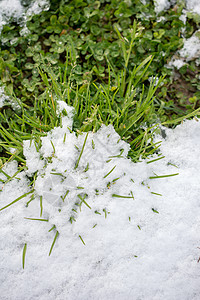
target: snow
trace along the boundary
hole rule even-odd
[[[20,23],[24,20],[29,16],[34,14],[38,14],[43,10],[47,10],[49,6],[49,1],[47,0],[40,0],[32,1],[32,2],[27,8],[22,5],[20,0],[3,0],[1,1],[0,2],[0,30],[2,30],[3,25],[7,24],[11,18]]]
[[[162,141],[159,154],[134,164],[127,156],[130,146],[120,138],[111,125],[107,126],[103,125],[96,133],[90,132],[77,135],[71,133],[73,110],[63,102],[59,106],[60,112],[66,111],[68,115],[63,117],[62,127],[55,128],[45,137],[41,137],[41,147],[29,141],[24,142],[24,153],[28,170],[18,173],[15,178],[6,183],[0,181],[0,208],[4,207],[21,195],[30,191],[30,176],[37,172],[35,183],[35,199],[27,205],[32,193],[1,212],[0,225],[1,230],[0,241],[0,291],[1,299],[53,299],[76,299],[81,300],[98,299],[177,300],[198,300],[200,293],[200,266],[197,261],[200,255],[199,227],[200,223],[200,204],[199,200],[200,188],[200,162],[199,158],[200,140],[200,122],[195,120],[186,121],[174,129],[162,128],[165,138],[157,134],[154,142]],[[12,177],[17,171],[17,163],[13,160],[2,169]],[[59,234],[50,257],[48,256],[51,245],[58,230]],[[25,243],[27,244],[24,270],[22,266],[22,254]],[[158,175],[178,174],[177,176],[149,179]],[[48,219],[49,222],[26,219],[24,218],[37,218]],[[7,181],[6,174],[0,173],[1,180]],[[49,232],[53,225],[57,227]],[[159,158],[155,163],[150,161]],[[8,287],[12,281],[12,288]]]
[[[200,38],[198,37],[199,31],[198,29],[190,38],[186,39],[184,39],[184,43],[183,48],[176,53],[168,64],[168,66],[173,66],[179,69],[188,62],[192,60],[198,59],[200,56]],[[196,65],[198,62],[199,61],[196,61]]]
[[[189,38],[184,41],[184,45],[182,49],[179,52],[180,56],[186,58],[186,61],[189,61],[199,57],[200,55],[200,40],[198,36],[196,36],[197,31],[193,36]]]
[[[0,80],[0,108],[4,107],[3,106],[9,105],[14,109],[12,110],[19,111],[20,109],[20,105],[18,104],[18,100],[16,97],[16,99],[12,97],[10,97],[7,95],[6,95],[4,86],[2,84]]]
[[[174,0],[154,0],[155,10],[158,14],[159,13],[170,8],[171,4],[172,6],[179,2],[180,1]],[[200,14],[200,4],[199,0],[187,0],[185,1],[187,10],[195,13]]]
[[[200,4],[199,0],[187,0],[186,2],[186,6],[188,10],[198,14],[200,14]]]
[[[168,65],[170,66],[174,66],[175,68],[179,69],[186,64],[182,59],[172,59],[169,63]]]
[[[166,0],[154,0],[155,10],[158,14],[159,13],[162,11],[169,9],[170,5],[170,1]]]
[[[2,108],[5,104],[6,101],[9,101],[9,97],[6,95],[5,95],[4,91],[4,87],[1,87],[0,85],[0,108]]]

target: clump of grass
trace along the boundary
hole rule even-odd
[[[70,64],[69,57],[72,59],[74,66],[77,64],[76,57],[73,53],[72,49],[67,49],[65,68],[64,70],[60,68],[56,74],[50,64],[46,64],[42,56],[40,57],[42,62],[38,71],[43,83],[41,95],[35,96],[34,103],[30,105],[16,98],[13,91],[12,95],[18,103],[20,110],[13,116],[8,117],[5,113],[0,112],[0,117],[6,126],[0,125],[0,147],[4,149],[3,156],[0,157],[2,164],[9,160],[16,159],[25,167],[25,160],[23,156],[23,141],[28,139],[35,142],[36,148],[40,147],[40,138],[56,126],[62,126],[62,115],[66,113],[64,111],[59,115],[57,112],[57,100],[62,100],[74,107],[75,111],[73,130],[77,132],[87,132],[91,130],[96,131],[100,128],[101,124],[112,124],[123,139],[130,143],[131,147],[129,155],[135,163],[141,158],[145,158],[152,154],[159,148],[159,144],[154,143],[152,137],[156,128],[155,124],[159,122],[158,114],[159,109],[155,103],[155,95],[157,90],[164,78],[164,76],[152,79],[150,83],[144,85],[143,80],[152,64],[153,60],[153,56],[149,54],[139,65],[135,65],[127,70],[133,47],[137,41],[139,28],[141,27],[134,22],[130,36],[130,40],[126,40],[115,25],[115,30],[118,37],[124,61],[122,69],[117,72],[111,61],[107,58],[108,70],[108,78],[100,83],[98,82],[86,82],[80,85],[73,80],[72,75],[73,71]],[[175,124],[182,121],[185,117],[181,117],[176,120],[165,121],[164,125]],[[191,117],[199,113],[199,109],[186,116]],[[71,73],[67,77],[67,69],[71,69]],[[80,155],[75,168],[78,166],[81,156],[81,152]],[[52,143],[52,148],[55,153],[55,148]]]

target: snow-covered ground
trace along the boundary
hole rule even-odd
[[[159,155],[135,164],[126,157],[130,146],[122,141],[111,126],[104,126],[96,133],[83,134],[77,137],[71,131],[73,111],[60,101],[60,111],[65,107],[70,117],[63,117],[63,127],[55,129],[42,139],[42,147],[37,151],[33,140],[24,142],[24,152],[28,170],[17,174],[15,178],[3,184],[18,171],[16,161],[7,164],[0,175],[0,299],[5,300],[64,300],[162,300],[200,300],[200,294],[200,248],[200,159],[200,121],[193,120],[185,122],[174,129],[164,129],[164,138],[157,134],[155,141],[162,141]],[[34,200],[31,193],[5,209],[1,209],[25,193],[30,193],[30,177],[36,172]],[[18,0],[0,2],[0,15],[4,7],[10,8],[10,16],[17,15],[14,7]],[[199,7],[199,1],[187,0],[187,7],[194,10]],[[0,107],[8,101],[1,88],[0,93]],[[22,267],[22,255],[25,243],[27,245],[25,259],[25,268]],[[56,235],[57,237],[50,256],[49,251]],[[170,174],[179,174],[171,177],[156,177]],[[169,4],[169,1],[160,1],[160,4]],[[0,17],[0,22],[8,21]],[[187,58],[190,53],[185,50]],[[148,163],[157,158],[161,159]],[[32,220],[42,219],[47,221]]]
[[[0,208],[4,207],[25,193],[30,192],[29,181],[26,175],[37,171],[38,175],[35,184],[35,199],[26,205],[31,198],[31,194],[5,209],[0,211],[0,299],[26,300],[31,299],[49,300],[53,299],[86,300],[106,299],[115,300],[151,300],[155,299],[176,300],[200,300],[200,264],[198,260],[200,256],[200,173],[200,122],[195,120],[186,121],[175,129],[164,129],[166,137],[156,136],[155,141],[162,141],[159,155],[135,164],[126,157],[130,146],[122,141],[111,126],[104,126],[96,133],[83,134],[77,137],[69,131],[72,124],[72,110],[62,103],[61,111],[65,106],[69,117],[63,117],[63,128],[56,128],[42,140],[42,146],[37,153],[33,142],[24,142],[24,154],[27,161],[28,171],[17,174],[16,178],[5,184],[1,181]],[[17,162],[11,162],[4,167],[4,171],[11,177],[17,170]],[[22,266],[22,255],[25,243],[27,245],[24,270]],[[49,252],[56,233],[58,236],[50,256]],[[173,177],[156,178],[154,177],[179,173]],[[8,177],[1,173],[0,177],[4,182]],[[48,222],[24,218],[32,218],[49,220]],[[147,163],[162,156],[163,158],[153,162]],[[40,163],[42,156],[45,163]],[[49,232],[54,224],[54,229]]]

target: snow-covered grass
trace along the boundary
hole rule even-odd
[[[24,142],[24,149],[28,170],[19,172],[15,161],[6,164],[1,174],[1,189],[0,196],[1,210],[0,275],[1,285],[0,290],[2,299],[137,299],[199,299],[200,291],[199,285],[200,269],[198,262],[200,241],[198,232],[200,221],[199,188],[200,168],[199,159],[200,137],[200,124],[198,120],[187,121],[173,130],[162,128],[162,136],[158,135],[154,136],[154,143],[162,141],[159,154],[135,164],[127,156],[130,146],[120,138],[111,125],[102,127],[98,132],[76,136],[71,132],[72,118],[72,110],[66,106],[68,116],[63,117],[63,127],[56,128],[43,138],[39,153],[35,149],[34,143]],[[41,164],[37,153],[45,158],[46,164]],[[31,180],[27,176],[37,172]],[[2,210],[16,199],[18,201]],[[9,282],[12,282],[12,288],[8,290]]]
[[[25,111],[25,106],[21,103],[21,128],[12,121],[8,129],[0,128],[4,140],[1,145],[6,149],[10,157],[0,170],[0,258],[0,299],[78,299],[82,300],[97,299],[135,300],[164,299],[198,300],[200,296],[199,280],[200,276],[200,240],[199,236],[200,214],[199,196],[200,166],[199,158],[200,140],[200,123],[198,119],[186,121],[174,129],[168,129],[159,124],[150,128],[142,127],[153,111],[152,98],[160,81],[156,78],[151,83],[146,100],[141,92],[139,104],[132,100],[137,90],[134,81],[137,71],[150,62],[149,57],[130,75],[131,81],[125,90],[126,71],[122,73],[121,83],[116,87],[96,85],[97,93],[93,99],[88,92],[85,107],[79,93],[70,83],[62,82],[60,87],[51,73],[53,90],[46,76],[40,69],[44,81],[47,85],[44,97],[35,101],[33,117]],[[198,37],[191,37],[179,54],[189,60],[198,55],[199,47]],[[73,121],[77,116],[78,111],[80,119],[87,112],[88,116],[83,125],[84,132],[78,131],[75,134]],[[114,110],[115,95],[111,94],[112,87],[124,96],[124,106]],[[5,95],[2,87],[0,93],[0,107],[13,100]],[[140,132],[133,141],[128,134],[133,123]],[[199,5],[194,1],[187,1],[187,8],[196,11]],[[66,104],[66,99],[70,105],[70,92],[76,95],[74,108]],[[159,1],[159,7],[163,9],[176,1]],[[19,1],[15,1],[9,16],[17,15],[15,6]],[[129,56],[125,51],[125,67],[127,67]],[[143,120],[142,126],[138,125],[138,120]],[[99,99],[94,107],[93,100]],[[198,114],[198,110],[190,115]],[[3,0],[0,5],[6,5]]]

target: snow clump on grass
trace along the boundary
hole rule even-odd
[[[96,133],[90,132],[77,135],[72,130],[72,118],[65,116],[62,121],[62,127],[55,128],[44,137],[41,138],[41,147],[37,152],[34,142],[28,141],[24,141],[24,155],[26,159],[27,171],[28,176],[37,171],[37,177],[35,181],[35,198],[39,203],[41,200],[40,217],[46,218],[61,232],[69,220],[71,223],[75,222],[80,211],[86,209],[93,213],[104,213],[105,205],[101,198],[112,200],[112,197],[122,197],[133,201],[134,182],[130,180],[133,178],[130,166],[133,164],[127,157],[130,146],[122,140],[111,125],[107,126],[103,125]],[[64,106],[68,114],[72,113],[72,109],[63,102],[59,105],[63,110]],[[38,210],[31,210],[31,218],[38,216]]]
[[[107,126],[103,125],[97,132],[93,132],[81,133],[77,135],[72,131],[73,117],[73,108],[69,107],[65,102],[58,101],[58,113],[65,110],[65,115],[62,119],[62,126],[55,128],[45,136],[41,138],[40,146],[33,140],[24,141],[23,146],[24,155],[27,169],[14,179],[10,178],[17,172],[16,166],[16,162],[8,163],[3,171],[8,172],[7,177],[1,173],[1,211],[5,208],[13,209],[17,202],[12,202],[15,198],[25,194],[25,197],[19,199],[23,206],[25,221],[30,220],[39,220],[47,222],[51,227],[64,236],[70,229],[72,225],[77,224],[74,230],[75,235],[79,235],[82,229],[77,225],[80,214],[85,214],[88,216],[86,225],[92,227],[97,225],[99,217],[107,218],[110,212],[109,207],[112,202],[125,202],[127,209],[125,213],[128,221],[129,207],[133,205],[135,198],[143,189],[143,195],[149,199],[147,209],[144,209],[144,214],[151,215],[153,205],[152,194],[149,186],[145,183],[149,177],[153,174],[152,168],[147,168],[146,161],[136,164],[127,158],[130,147],[130,145],[121,139],[114,129],[112,125]],[[6,190],[13,186],[12,190],[21,190],[21,195],[17,192],[8,197],[4,194]],[[135,220],[139,222],[141,216],[135,216]],[[21,184],[24,188],[23,192],[20,188]],[[5,182],[9,179],[8,183]]]

